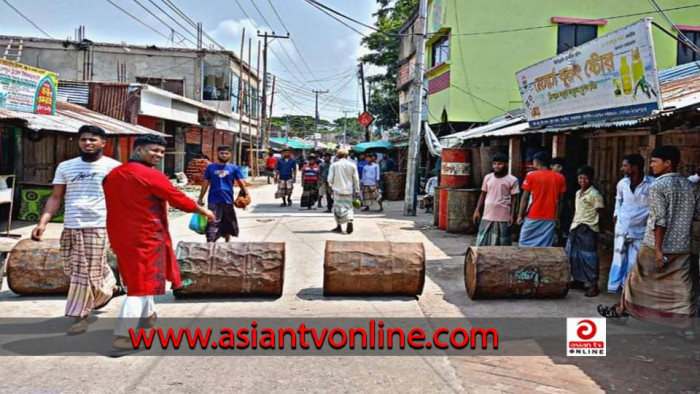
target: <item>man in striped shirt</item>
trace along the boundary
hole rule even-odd
[[[78,130],[78,143],[81,153],[79,157],[62,162],[58,165],[53,182],[53,192],[46,204],[39,223],[32,233],[32,238],[37,241],[41,240],[47,224],[59,209],[65,201],[64,227],[60,241],[60,253],[65,262],[65,271],[71,277],[65,315],[76,319],[68,331],[69,335],[81,334],[87,331],[88,325],[87,319],[91,311],[105,306],[113,296],[124,294],[122,289],[116,285],[116,279],[107,263],[106,256],[108,245],[106,230],[106,208],[102,182],[105,176],[121,163],[103,155],[106,134],[104,130],[96,126],[85,125]]]

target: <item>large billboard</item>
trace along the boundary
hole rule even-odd
[[[522,70],[516,74],[519,88],[526,111],[528,123],[533,127],[569,124],[649,116],[654,110],[661,108],[658,77],[651,33],[651,18],[646,18]]]
[[[8,60],[0,59],[0,108],[22,112],[55,115],[58,81],[58,75],[51,72]]]

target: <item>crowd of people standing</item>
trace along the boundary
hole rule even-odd
[[[620,303],[610,306],[599,305],[598,312],[603,316],[612,318],[630,316],[646,319],[656,319],[661,323],[683,328],[682,335],[688,339],[694,339],[693,322],[696,312],[696,273],[691,260],[691,229],[693,220],[700,220],[700,178],[696,175],[686,179],[678,172],[681,153],[676,146],[659,146],[650,153],[651,176],[645,174],[645,159],[637,153],[625,156],[621,164],[622,179],[617,183],[614,212],[614,253],[606,290],[622,295]],[[575,193],[571,222],[562,230],[563,214],[566,210],[567,181],[562,173],[564,161],[551,162],[545,152],[534,154],[533,170],[527,173],[521,186],[514,176],[507,173],[508,157],[500,153],[492,159],[493,172],[485,176],[473,221],[479,223],[476,246],[511,246],[510,229],[514,223],[520,225],[519,243],[520,247],[550,247],[565,237],[564,245],[571,266],[572,288],[583,287],[587,297],[597,297],[600,266],[598,247],[601,219],[605,211],[603,195],[594,187],[595,169],[587,165],[577,169],[578,189]]]

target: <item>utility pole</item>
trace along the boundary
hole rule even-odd
[[[269,137],[267,134],[268,130],[265,126],[267,122],[267,83],[268,79],[267,66],[267,61],[268,39],[274,40],[275,38],[286,39],[290,39],[290,34],[288,33],[284,36],[275,35],[274,30],[271,35],[266,32],[261,35],[258,30],[257,35],[264,38],[263,55],[263,78],[262,101],[262,109],[261,120],[263,128],[263,150],[267,151]]]
[[[239,70],[238,93],[238,106],[237,104],[238,112],[238,135],[236,141],[239,149],[235,149],[235,161],[237,165],[241,166],[242,146],[242,127],[243,109],[244,91],[243,87],[244,83],[243,78],[243,55],[245,39],[245,28],[243,28],[242,33],[241,41],[240,58]]]
[[[416,188],[418,176],[418,159],[420,151],[420,140],[422,121],[422,100],[423,82],[425,58],[425,47],[427,31],[427,6],[428,0],[420,0],[418,22],[421,27],[421,32],[418,37],[417,54],[414,78],[412,84],[412,109],[410,129],[408,159],[407,173],[405,189],[404,212],[404,216],[416,216],[417,191]]]
[[[358,69],[360,79],[361,81],[362,92],[363,112],[367,112],[367,102],[365,88],[365,82],[363,66],[364,64],[361,62],[359,66],[359,71]],[[370,138],[369,127],[365,127],[365,142],[369,142]]]
[[[289,138],[290,126],[290,115],[286,115],[286,121],[285,138],[285,142],[286,144]]]
[[[347,144],[347,113],[352,112],[352,111],[343,110],[344,116],[344,125],[343,140],[343,144]]]
[[[315,134],[318,133],[319,114],[318,107],[318,100],[319,94],[325,94],[329,92],[329,90],[312,90],[313,93],[315,93],[315,112],[314,143],[314,150],[316,150],[318,145],[318,142]]]

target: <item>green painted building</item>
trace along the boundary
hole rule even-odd
[[[517,71],[588,41],[646,17],[652,17],[656,23],[674,35],[678,34],[661,14],[655,11],[651,2],[645,0],[429,0],[426,69],[428,88],[429,124],[449,122],[452,130],[460,131],[475,123],[481,123],[522,106],[515,75]],[[666,16],[691,40],[700,46],[700,3],[688,0],[655,0]],[[700,59],[700,55],[694,53],[659,28],[653,27],[653,37],[658,67],[662,69]]]

